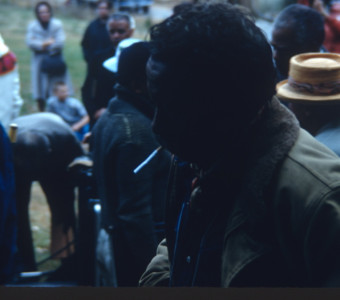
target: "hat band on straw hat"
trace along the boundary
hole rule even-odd
[[[335,94],[340,93],[340,81],[326,82],[322,82],[317,84],[305,83],[300,82],[296,81],[291,77],[290,78],[289,76],[288,81],[289,86],[298,92],[303,93],[308,93],[312,95],[331,95]]]

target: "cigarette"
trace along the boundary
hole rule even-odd
[[[137,173],[147,164],[151,161],[162,148],[162,146],[160,146],[152,152],[139,166],[135,168],[133,172],[136,174]]]

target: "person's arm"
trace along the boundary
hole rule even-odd
[[[88,115],[83,116],[78,122],[77,122],[71,126],[72,130],[74,131],[78,131],[87,124],[89,123],[89,119],[90,120]]]
[[[53,51],[57,51],[62,50],[65,40],[65,34],[63,28],[62,22],[59,20],[55,19],[51,19],[51,37],[50,41],[49,50]]]
[[[29,48],[34,51],[41,51],[46,50],[45,39],[42,39],[35,29],[36,29],[37,25],[36,21],[32,21],[28,26],[26,37],[26,43]]]
[[[20,110],[23,103],[23,99],[21,98],[20,91],[20,80],[19,76],[18,67],[16,67],[14,71],[13,86],[12,90],[13,92],[13,96],[12,109],[13,107],[11,119],[13,119],[19,116]]]
[[[94,100],[94,95],[96,88],[96,61],[92,61],[89,66],[87,75],[85,79],[84,83],[81,89],[82,101],[90,118],[91,119],[95,119],[95,113],[98,108]]]
[[[86,30],[82,39],[81,44],[83,55],[84,58],[87,63],[90,63],[90,58],[92,57],[92,53],[91,48],[92,48],[90,36],[91,32],[91,23],[86,29]]]
[[[152,286],[169,286],[170,271],[170,267],[166,240],[164,238],[158,246],[155,257],[151,261],[147,267],[141,278],[139,282],[139,286],[149,287]]]

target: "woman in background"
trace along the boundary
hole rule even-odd
[[[61,21],[57,19],[53,18],[52,7],[47,1],[41,1],[36,4],[35,9],[36,20],[32,21],[29,25],[27,31],[26,42],[28,46],[32,51],[31,72],[31,77],[33,97],[38,103],[38,107],[40,111],[44,111],[47,98],[52,95],[53,84],[57,81],[64,81],[68,83],[70,89],[72,89],[70,79],[67,71],[65,71],[60,74],[48,74],[47,72],[43,72],[42,68],[44,59],[45,59],[52,55],[61,54],[64,45],[65,35]]]

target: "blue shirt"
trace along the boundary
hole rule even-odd
[[[87,115],[87,114],[86,110],[83,104],[77,99],[69,97],[64,100],[66,101],[59,101],[57,97],[55,96],[51,96],[47,101],[47,106],[46,111],[54,113],[58,115],[67,123],[71,126]]]
[[[339,157],[340,155],[340,120],[333,120],[319,130],[315,137],[318,141],[326,146],[336,153]]]

